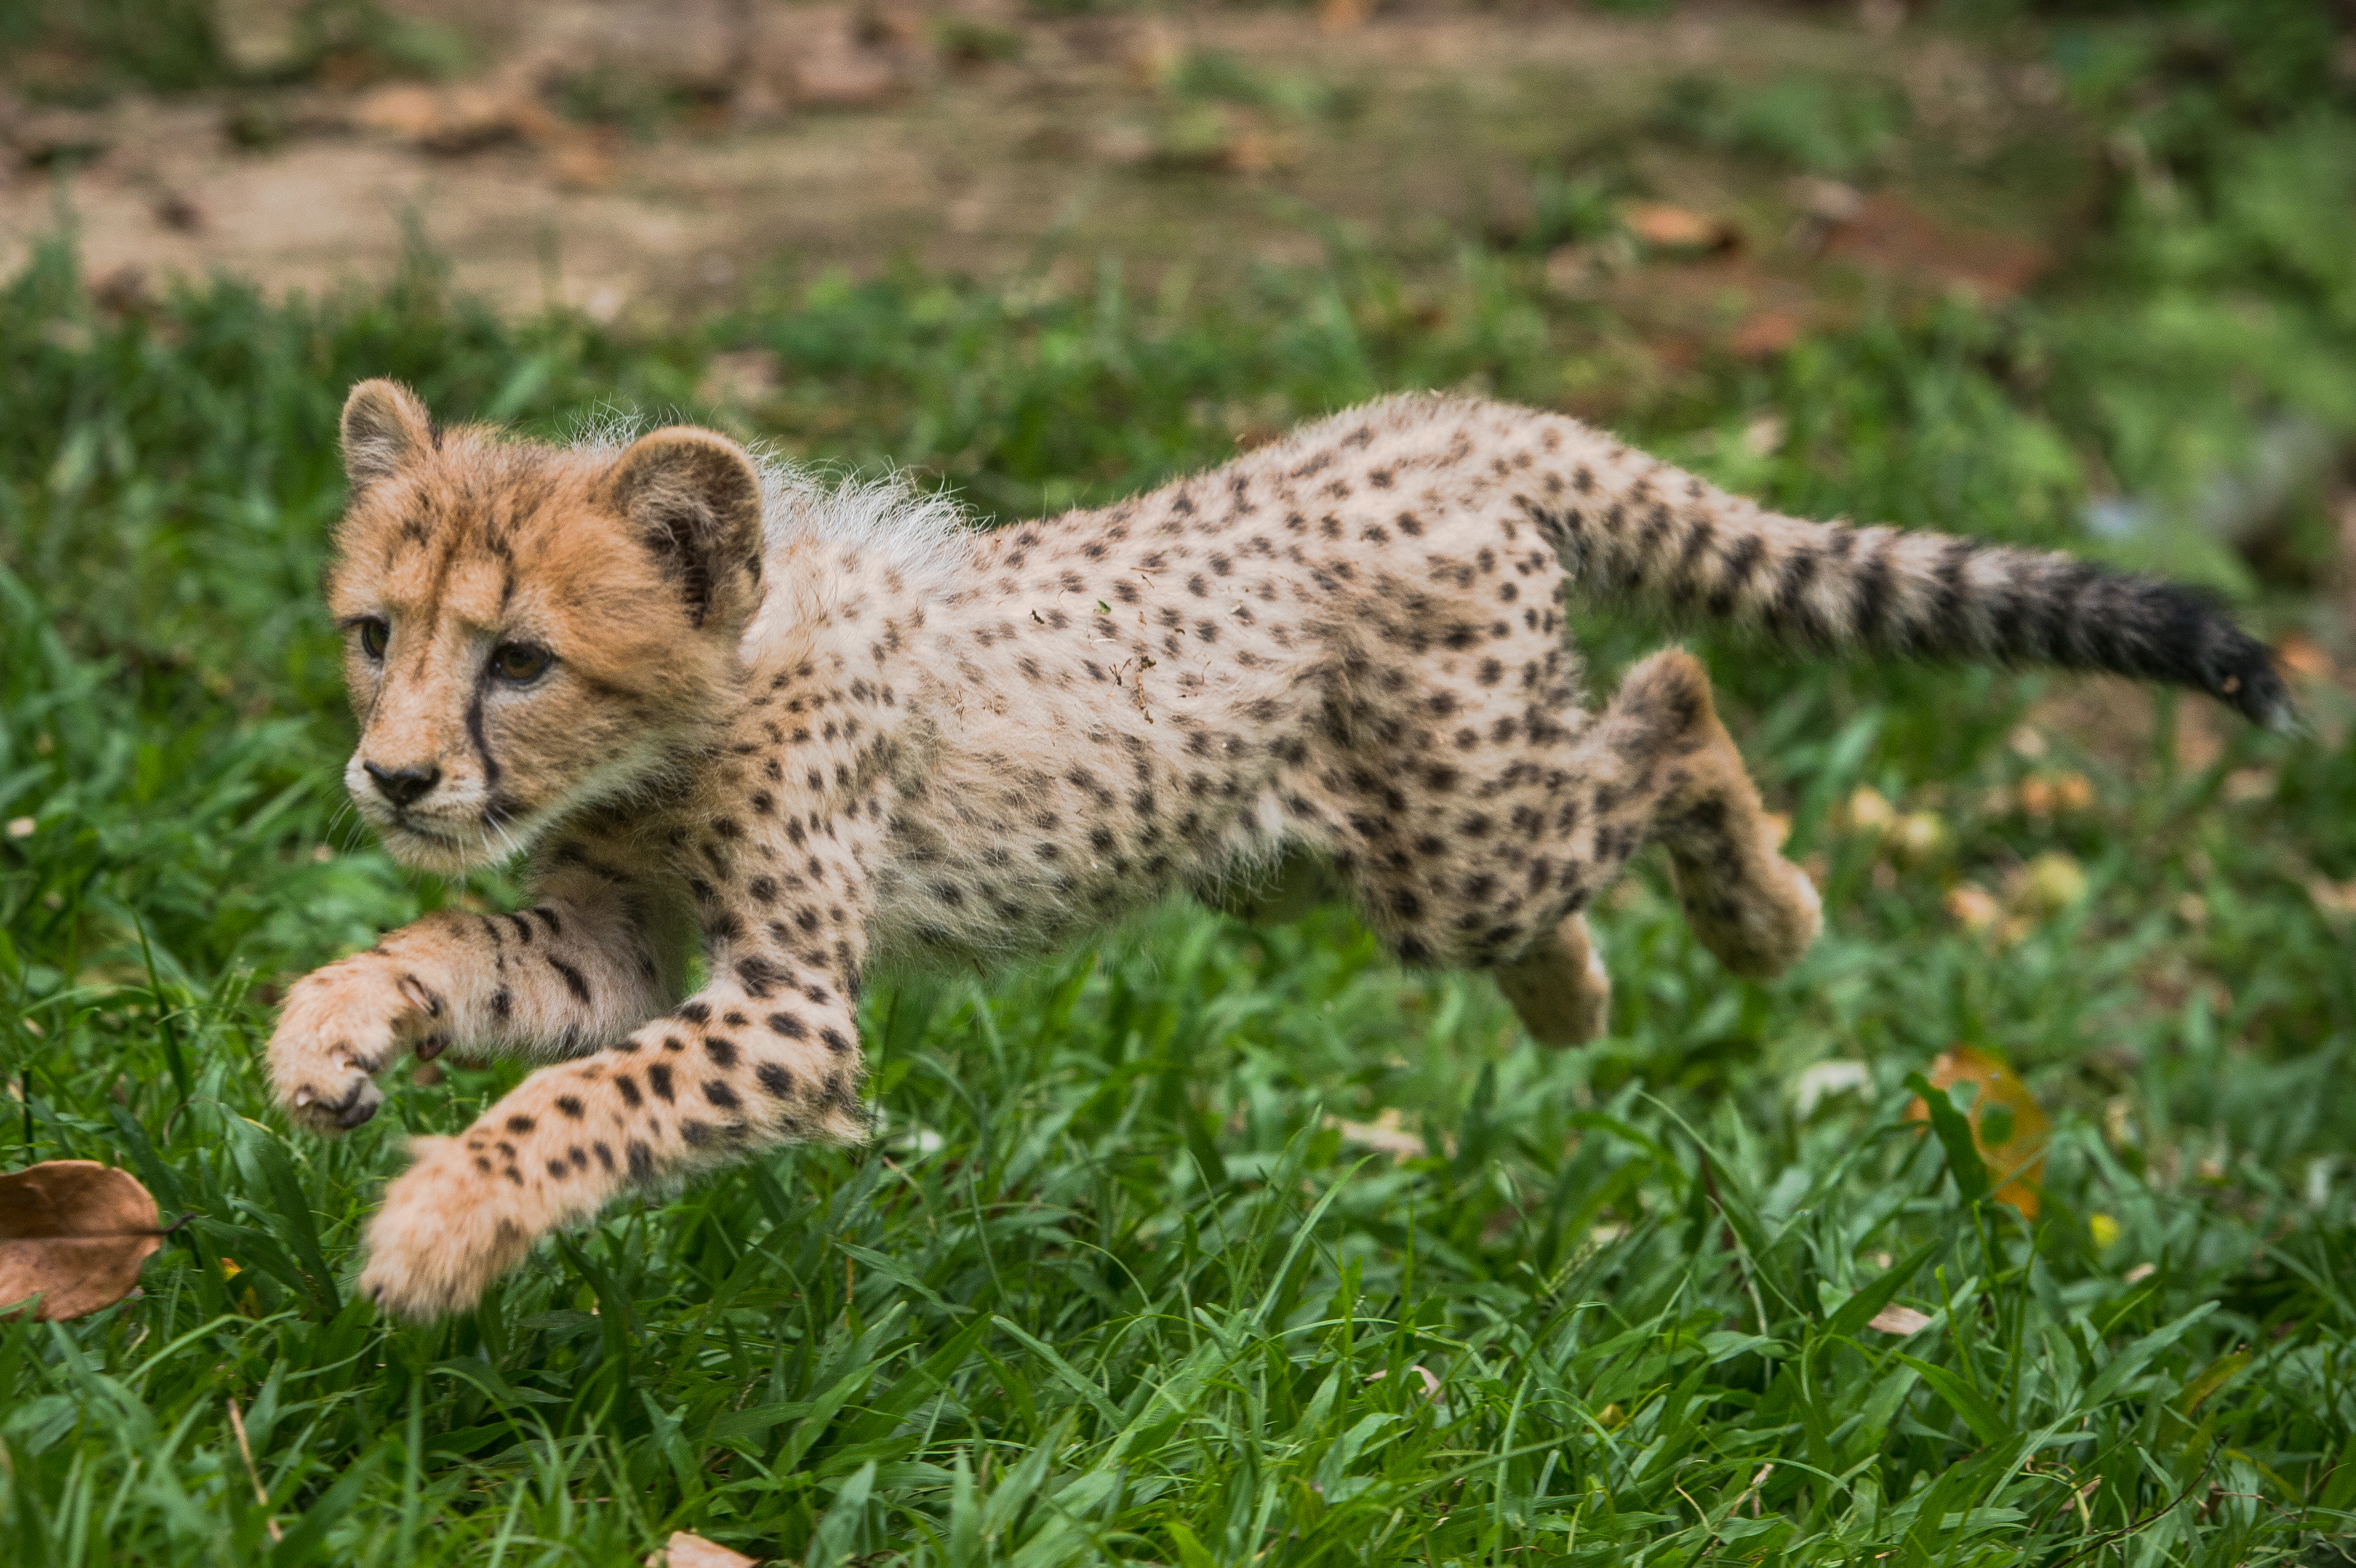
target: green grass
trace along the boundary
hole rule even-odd
[[[866,1009],[884,1133],[867,1152],[787,1151],[561,1241],[453,1324],[390,1329],[348,1296],[360,1224],[406,1134],[459,1127],[516,1075],[461,1070],[334,1146],[286,1136],[257,1068],[275,985],[431,905],[509,892],[402,875],[350,830],[336,783],[349,730],[315,579],[340,491],[329,437],[342,389],[361,374],[406,377],[442,411],[554,430],[604,405],[705,416],[822,459],[914,464],[1000,516],[1108,496],[1229,453],[1233,437],[1403,385],[1474,385],[1543,403],[1594,395],[1600,326],[1537,287],[1537,259],[1474,249],[1436,293],[1360,254],[1219,299],[1136,297],[1112,266],[1078,299],[909,276],[794,281],[671,339],[619,339],[574,318],[504,324],[446,297],[423,263],[388,293],[272,306],[225,283],[111,317],[56,251],[0,293],[0,818],[34,823],[0,839],[0,1161],[94,1157],[139,1174],[180,1225],[132,1301],[70,1326],[0,1325],[0,1532],[8,1563],[634,1563],[675,1528],[786,1561],[1308,1563],[2318,1563],[2356,1520],[2354,941],[2307,890],[2356,879],[2356,759],[2346,698],[2318,690],[2307,736],[2232,732],[2213,761],[2182,766],[2162,729],[2146,751],[2054,735],[2039,761],[2007,741],[2044,685],[1975,672],[1805,666],[1710,648],[1747,753],[1824,874],[1830,929],[1795,974],[1767,987],[1732,981],[1694,946],[1650,867],[1599,922],[1619,987],[1612,1040],[1581,1053],[1537,1051],[1484,980],[1401,974],[1343,911],[1263,931],[1185,907],[1026,969],[880,987]],[[2208,76],[2210,133],[2167,165],[2180,95],[2106,110],[2116,62],[2083,80],[2094,112],[2148,119],[2169,179],[2112,191],[2093,238],[2040,297],[1998,316],[1952,306],[1805,343],[1768,370],[1716,363],[1614,414],[1626,433],[1778,504],[2093,548],[2073,519],[2111,488],[2185,506],[2276,417],[2356,431],[2348,116],[2327,94],[2251,116]],[[1958,1041],[2008,1057],[2056,1120],[2040,1219],[1968,1198],[1979,1173],[1903,1120],[1907,1076]],[[2254,592],[2264,624],[2340,636],[2314,587],[2320,498],[2299,497],[2257,562],[2182,532],[2122,545]],[[2088,896],[1999,943],[1959,927],[1941,898],[2054,852],[2087,869]],[[1835,811],[1861,785],[1949,824],[1949,844],[1899,867]],[[786,382],[752,410],[695,404],[707,354],[772,349]],[[2092,808],[2049,818],[1989,806],[1990,795],[2061,768],[2090,775]],[[1828,1060],[1863,1063],[1870,1089],[1800,1110],[1798,1074]],[[1603,623],[1580,633],[1604,677],[1662,633]],[[1398,1161],[1344,1136],[1390,1112],[1423,1149]],[[1933,1318],[1905,1340],[1862,1327],[1891,1300]],[[1771,412],[1790,433],[1762,454],[1741,433]],[[2146,48],[2143,23],[2097,40]]]

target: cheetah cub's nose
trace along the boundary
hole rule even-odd
[[[371,763],[363,763],[363,766],[380,794],[397,807],[405,807],[429,793],[441,779],[439,765],[413,766],[391,770],[383,769]]]

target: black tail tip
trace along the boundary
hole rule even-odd
[[[2270,647],[2235,628],[2228,627],[2208,663],[2203,685],[2210,693],[2255,724],[2281,732],[2295,728],[2297,717],[2289,688]]]
[[[2297,728],[2297,712],[2286,683],[2271,648],[2239,627],[2221,598],[2213,591],[2158,580],[2140,580],[2141,614],[2130,617],[2138,624],[2140,648],[2130,663],[2140,667],[2136,673],[2205,692],[2263,728],[2281,731]],[[2127,664],[2113,667],[2127,673]]]

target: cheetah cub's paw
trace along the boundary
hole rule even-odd
[[[453,1138],[422,1137],[412,1141],[414,1164],[387,1188],[381,1206],[368,1228],[368,1263],[358,1282],[359,1290],[390,1316],[415,1322],[472,1309],[485,1288],[528,1251],[533,1232],[514,1211],[509,1185]]]
[[[1751,878],[1706,892],[1696,885],[1700,880],[1687,867],[1673,862],[1672,876],[1684,905],[1687,923],[1699,943],[1734,974],[1749,979],[1772,980],[1788,971],[1804,955],[1820,933],[1823,923],[1821,897],[1804,868],[1778,856],[1766,856],[1760,872]]]
[[[292,988],[268,1049],[269,1072],[275,1093],[293,1123],[315,1132],[332,1136],[363,1125],[375,1115],[383,1098],[372,1079],[412,1044],[423,1060],[437,1054],[445,1040],[429,1032],[443,1010],[441,1000],[412,976],[396,974],[382,961],[347,960],[307,975]]]

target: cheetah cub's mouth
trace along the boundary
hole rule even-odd
[[[401,863],[446,875],[497,863],[526,849],[552,826],[581,811],[657,785],[706,741],[741,678],[736,647],[760,597],[762,481],[750,456],[723,436],[685,426],[654,432],[625,448],[552,448],[476,428],[441,429],[407,389],[380,379],[356,387],[344,411],[341,444],[351,493],[327,578],[328,604],[345,635],[348,688],[362,731],[344,778],[356,806]]]

